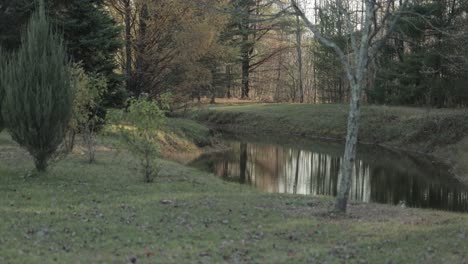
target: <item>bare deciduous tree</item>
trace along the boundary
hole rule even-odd
[[[308,28],[321,43],[326,46],[333,49],[339,58],[344,69],[351,88],[350,106],[349,110],[345,151],[341,169],[337,198],[335,206],[335,211],[342,212],[346,211],[357,148],[360,117],[360,112],[361,98],[367,69],[370,60],[375,57],[376,53],[385,41],[388,36],[393,30],[399,17],[399,11],[394,11],[395,0],[373,0],[351,1],[336,0],[335,2],[345,22],[345,26],[346,33],[349,37],[350,46],[350,50],[344,50],[334,41],[321,34],[316,25],[311,21],[303,10],[299,6],[297,0],[291,0],[292,7],[298,16],[302,18]],[[401,4],[400,9],[406,7],[406,0]]]

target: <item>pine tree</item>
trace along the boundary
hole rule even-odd
[[[232,13],[231,22],[226,29],[224,36],[225,39],[231,38],[234,45],[239,47],[240,52],[238,60],[240,62],[242,70],[242,83],[241,98],[249,98],[250,82],[250,77],[252,61],[252,57],[254,53],[255,45],[257,41],[257,28],[258,20],[255,16],[259,9],[256,5],[258,2],[251,0],[231,0],[230,3],[232,7]]]
[[[54,16],[57,21],[57,25],[64,30],[64,38],[67,44],[67,49],[73,61],[81,63],[87,74],[91,74],[96,73],[106,78],[108,82],[108,90],[104,96],[104,100],[106,105],[114,106],[122,104],[125,98],[124,89],[120,86],[124,78],[121,74],[117,74],[115,70],[118,66],[116,60],[116,54],[123,44],[120,38],[120,34],[121,28],[117,26],[114,20],[105,8],[103,0],[75,0],[69,2],[63,11],[57,11]]]
[[[71,84],[70,66],[62,38],[54,32],[45,14],[44,3],[40,1],[39,9],[33,15],[26,30],[22,36],[21,46],[19,50],[4,68],[5,72],[2,79],[2,85],[5,89],[5,98],[2,107],[2,114],[8,129],[12,137],[18,144],[27,149],[33,157],[38,171],[45,171],[49,160],[63,140],[71,114],[73,91]]]
[[[57,0],[44,0],[46,13],[50,18],[50,22],[60,31],[64,34],[63,38],[72,61],[82,64],[87,74],[92,74],[96,73],[106,77],[109,87],[108,92],[104,97],[106,105],[118,105],[123,102],[125,95],[120,88],[123,76],[114,72],[117,68],[116,55],[122,44],[120,38],[120,28],[113,19],[104,4],[104,0],[75,0],[71,1]],[[19,49],[20,44],[20,34],[36,6],[33,1],[22,1],[0,0],[0,43],[5,49],[10,51]]]
[[[258,67],[266,62],[280,51],[268,49],[266,52],[259,52],[258,45],[277,25],[277,19],[271,14],[272,8],[271,1],[245,0],[229,0],[229,10],[231,16],[230,21],[224,30],[222,38],[233,46],[239,49],[239,54],[237,61],[241,67],[241,98],[249,98],[249,94],[251,85],[251,75]]]

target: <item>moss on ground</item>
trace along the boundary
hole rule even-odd
[[[412,209],[372,204],[351,204],[348,216],[333,216],[327,213],[333,202],[328,198],[259,193],[250,187],[225,182],[212,175],[168,161],[162,161],[161,174],[153,184],[145,184],[138,172],[137,163],[129,154],[104,146],[99,147],[96,164],[89,165],[81,155],[74,154],[52,167],[48,173],[32,178],[27,176],[33,165],[29,156],[2,133],[0,139],[0,263],[128,263],[135,259],[137,263],[367,263],[466,263],[468,259],[468,215],[427,210]]]

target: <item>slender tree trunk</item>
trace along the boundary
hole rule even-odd
[[[281,87],[280,88],[281,82],[281,75],[282,59],[282,55],[280,54],[278,59],[278,63],[277,74],[276,83],[275,96],[274,101],[277,102],[279,101],[279,91]]]
[[[211,95],[210,104],[214,104],[216,103],[215,98],[216,100],[216,91],[215,87],[210,87]]]
[[[131,7],[130,0],[126,0],[124,4],[125,12],[124,16],[125,24],[125,56],[126,54],[125,63],[126,85],[128,90],[130,91],[134,89],[132,79],[133,78],[132,73],[132,45],[131,22],[131,11],[132,13]]]
[[[37,171],[41,172],[45,172],[47,169],[48,163],[47,156],[49,155],[44,154],[39,154],[35,160],[35,166]]]
[[[356,67],[353,74],[348,75],[351,91],[350,110],[349,108],[347,134],[345,149],[337,198],[335,207],[335,211],[346,212],[347,204],[353,172],[353,166],[355,162],[359,128],[360,116],[360,104],[362,87],[365,85],[364,82],[367,72],[369,57],[369,38],[371,27],[371,22],[373,19],[372,3],[369,1],[365,1],[365,21],[362,32],[360,47],[355,49],[356,55]],[[351,65],[347,64],[348,71],[351,72]]]
[[[353,171],[354,164],[356,159],[356,153],[358,138],[360,115],[360,96],[361,84],[353,84],[351,88],[352,96],[350,102],[350,106],[348,118],[347,130],[347,134],[344,157],[342,163],[337,196],[335,210],[342,212],[346,212],[347,202],[349,197],[349,193],[352,179]]]
[[[232,97],[231,92],[232,81],[231,78],[232,78],[231,73],[231,65],[226,65],[226,69],[227,85],[227,98],[230,99]]]
[[[317,73],[315,61],[315,52],[314,54],[314,58],[313,73],[314,77],[313,75],[314,95],[314,104],[317,104],[318,89],[317,84],[317,76],[316,78]]]
[[[222,170],[222,175],[223,175],[222,177],[226,179],[228,178],[229,174],[228,175],[229,169],[229,163],[226,159],[223,163]]]
[[[248,49],[245,48],[242,52],[242,85],[241,98],[248,98],[249,96],[249,92],[250,64],[250,58]],[[244,41],[247,42],[248,40],[248,36],[246,36]]]
[[[302,34],[300,21],[300,17],[296,14],[296,47],[298,59],[298,82],[300,97],[300,103],[303,103],[304,101],[303,79],[303,70],[302,49]]]
[[[73,151],[75,143],[76,134],[76,130],[74,129],[69,129],[71,130],[67,131],[64,141],[65,147],[67,152],[70,153]]]
[[[144,52],[145,54],[145,42],[147,30],[147,22],[149,14],[147,5],[143,4],[140,11],[139,26],[139,30],[137,48],[136,68],[137,80],[138,84],[135,84],[136,88],[136,96],[143,92],[145,85],[144,73],[145,69]]]
[[[240,29],[242,37],[241,48],[240,52],[241,52],[242,81],[241,94],[241,98],[248,98],[249,96],[250,60],[250,53],[252,48],[249,42],[250,38],[249,39],[250,29],[250,5],[248,4],[243,7],[239,29]]]
[[[96,141],[95,128],[88,125],[85,125],[85,127],[83,127],[82,136],[86,147],[86,151],[88,156],[88,162],[91,164],[95,162],[96,145]]]

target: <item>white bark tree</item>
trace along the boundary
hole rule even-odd
[[[333,49],[339,58],[344,69],[351,88],[346,140],[344,157],[342,162],[337,197],[335,207],[335,211],[340,212],[346,212],[347,205],[352,178],[358,140],[359,126],[361,111],[361,98],[368,66],[370,60],[375,57],[378,50],[386,40],[388,36],[394,29],[400,15],[399,11],[394,10],[402,9],[406,6],[407,0],[398,7],[400,8],[395,8],[396,0],[339,0],[333,1],[336,5],[345,22],[345,34],[349,35],[350,49],[344,50],[336,43],[320,33],[317,26],[309,19],[307,15],[299,6],[297,0],[291,0],[291,5],[297,15],[301,17],[309,29],[322,44]]]

